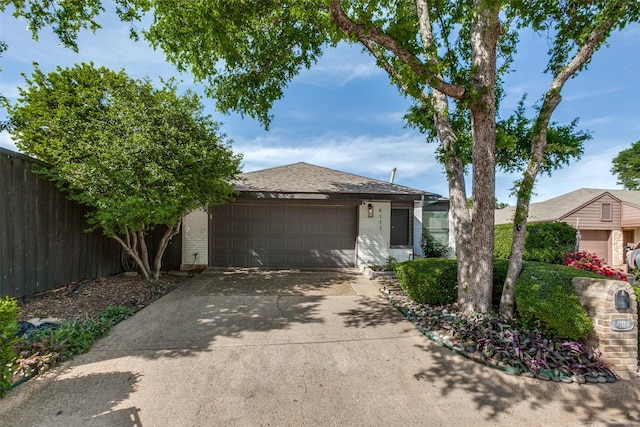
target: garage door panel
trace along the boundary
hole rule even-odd
[[[267,248],[270,249],[283,249],[284,247],[284,239],[278,238],[269,238]]]
[[[609,231],[605,230],[581,230],[580,250],[597,255],[601,259],[608,261],[609,250],[608,249]]]
[[[256,203],[214,208],[210,219],[210,265],[215,266],[301,267],[354,267],[357,210],[355,205],[326,207],[322,206],[297,205],[281,206]]]

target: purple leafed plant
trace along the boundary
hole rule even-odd
[[[528,329],[517,323],[494,314],[472,314],[470,315],[460,315],[451,325],[450,331],[455,342],[463,343],[465,348],[472,346],[476,352],[481,354],[483,361],[503,367],[520,368],[522,372],[528,372],[535,375],[544,374],[553,377],[572,376],[583,377],[587,375],[595,377],[600,376],[615,376],[607,364],[600,360],[598,352],[592,348],[588,348],[580,342],[546,337],[538,329]]]

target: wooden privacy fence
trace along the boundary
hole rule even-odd
[[[84,218],[87,208],[66,198],[53,183],[41,178],[32,171],[33,166],[41,162],[24,155],[0,148],[0,296],[22,297],[53,289],[82,279],[113,275],[123,271],[121,263],[121,248],[116,241],[103,235],[100,230],[90,233],[83,232],[89,227]],[[172,244],[168,247],[163,260],[163,268],[176,269],[180,268],[181,234],[172,239]],[[155,232],[149,249],[154,249],[160,234]]]

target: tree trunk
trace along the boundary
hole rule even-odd
[[[447,96],[441,92],[433,91],[433,103],[435,111],[434,118],[438,137],[444,154],[445,164],[449,187],[450,211],[452,216],[456,247],[456,256],[458,264],[458,302],[465,301],[471,279],[473,260],[473,255],[471,243],[471,215],[466,200],[466,188],[464,176],[464,167],[455,150],[456,136],[451,126],[448,114],[449,110]]]
[[[509,318],[513,317],[515,306],[515,284],[522,269],[522,264],[529,208],[532,191],[542,162],[547,145],[547,130],[553,113],[561,101],[561,91],[568,79],[573,76],[588,63],[601,41],[605,37],[615,21],[616,14],[597,24],[570,62],[558,72],[545,96],[534,125],[530,155],[528,164],[522,179],[517,185],[518,189],[518,196],[514,220],[514,225],[512,243],[507,274],[503,288],[499,310],[502,315]]]
[[[154,263],[153,276],[153,280],[157,281],[159,278],[161,266],[161,261],[167,247],[172,238],[180,232],[181,224],[181,220],[176,224],[172,225],[168,225],[166,230],[161,239],[157,250],[155,256]]]
[[[493,254],[495,191],[495,155],[496,127],[495,123],[496,107],[495,85],[496,81],[496,50],[500,27],[498,16],[500,3],[477,0],[473,3],[475,12],[471,26],[472,71],[472,82],[474,90],[473,101],[470,106],[473,150],[472,156],[473,170],[473,213],[471,235],[471,248],[473,259],[469,284],[460,302],[460,309],[465,312],[488,312],[491,308],[491,301],[493,281]]]

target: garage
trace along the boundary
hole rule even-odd
[[[609,240],[610,230],[581,230],[580,250],[586,252],[595,254],[600,258],[608,262],[611,258]]]
[[[268,201],[238,202],[211,209],[209,217],[209,265],[216,267],[236,266],[241,267],[294,268],[333,267],[355,267],[355,252],[357,229],[357,207],[355,202],[330,204],[299,201]]]

